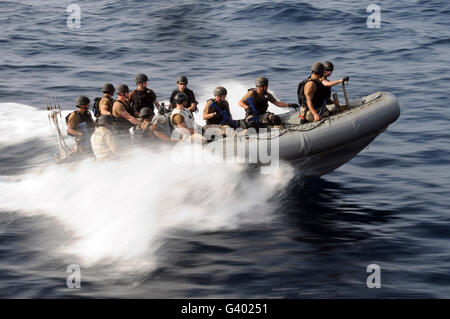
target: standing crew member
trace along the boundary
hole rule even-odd
[[[115,120],[114,131],[119,135],[125,136],[129,135],[129,129],[134,125],[138,125],[138,120],[131,114],[134,114],[133,108],[131,106],[128,101],[129,95],[129,90],[128,86],[124,84],[120,84],[117,88],[117,98],[113,105],[112,114]]]
[[[104,94],[99,103],[99,107],[100,115],[112,115],[112,109],[114,101],[113,98],[112,98],[115,92],[115,89],[112,83],[105,83],[102,88],[102,91]]]
[[[90,136],[94,129],[94,122],[89,111],[90,100],[85,96],[79,96],[75,102],[77,110],[71,113],[66,117],[67,129],[67,133],[75,138],[75,143],[74,147],[73,152],[82,153],[91,153]]]
[[[311,71],[312,73],[309,78],[308,78],[299,84],[298,95],[299,93],[299,100],[302,105],[300,109],[300,117],[302,118],[302,122],[306,120],[310,122],[315,121],[320,121],[321,118],[319,113],[325,108],[327,93],[320,79],[323,77],[324,71],[324,64],[317,62],[312,65]]]
[[[239,102],[239,105],[245,109],[246,113],[245,121],[248,127],[256,127],[256,128],[269,125],[280,125],[281,123],[279,116],[267,111],[269,102],[279,107],[293,107],[297,109],[298,105],[293,103],[286,103],[278,101],[271,93],[267,92],[269,82],[266,77],[261,76],[256,79],[256,88],[249,89]]]
[[[226,101],[227,91],[223,86],[219,86],[214,89],[214,98],[209,99],[205,105],[202,117],[206,122],[207,125],[227,125],[233,128],[237,127],[231,115],[228,101]]]
[[[112,115],[101,115],[98,120],[97,127],[91,137],[91,141],[92,149],[97,160],[104,160],[114,158],[117,154],[117,147],[112,133],[109,128],[113,125],[114,119]]]
[[[324,87],[326,97],[329,104],[333,103],[335,102],[331,100],[331,87],[337,85],[346,81],[350,81],[348,76],[336,81],[329,81],[328,78],[332,73],[334,69],[334,67],[333,63],[329,61],[326,61],[323,63],[324,67],[324,73],[320,80],[321,80],[322,84]]]
[[[194,93],[191,89],[187,88],[188,80],[186,76],[181,75],[177,79],[177,89],[172,92],[170,99],[170,103],[171,109],[173,109],[177,106],[174,100],[175,95],[179,93],[184,93],[186,94],[188,98],[186,106],[186,109],[192,112],[198,111],[197,106],[198,102],[196,101]]]
[[[147,88],[148,80],[147,75],[141,73],[136,76],[135,80],[137,87],[129,96],[129,100],[134,110],[134,116],[138,116],[141,109],[148,106],[154,115],[154,108],[155,104],[158,109],[161,107],[153,90]]]

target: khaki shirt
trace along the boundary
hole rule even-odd
[[[121,114],[125,111],[127,111],[126,107],[122,103],[122,102],[116,101],[115,101],[113,105],[112,111],[112,115],[116,118],[118,118],[122,117]],[[128,103],[126,102],[124,102],[124,103]]]
[[[107,115],[107,113],[103,113],[103,110],[111,111],[113,106],[114,101],[107,96],[105,94],[101,99],[99,103],[99,108],[101,115]]]
[[[102,160],[107,159],[113,157],[117,150],[116,144],[113,136],[110,130],[104,127],[97,127],[91,137],[91,141],[92,149],[97,160]]]

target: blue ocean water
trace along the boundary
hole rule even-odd
[[[449,107],[450,53],[449,3],[445,1],[380,1],[381,28],[367,28],[369,1],[148,1],[76,1],[81,10],[80,29],[70,29],[67,24],[69,1],[0,1],[0,111],[1,117],[0,164],[0,296],[4,298],[114,297],[169,298],[199,297],[210,298],[344,298],[450,298],[450,207],[448,196],[450,189]],[[348,90],[351,97],[360,97],[382,89],[396,95],[401,106],[402,116],[352,161],[323,178],[303,178],[286,164],[275,178],[253,177],[238,168],[208,167],[186,171],[169,165],[162,154],[153,154],[126,162],[129,167],[111,172],[105,168],[91,176],[87,167],[75,172],[58,168],[40,171],[46,162],[51,164],[54,150],[44,109],[46,93],[56,95],[65,109],[71,109],[77,95],[98,96],[103,82],[124,83],[134,88],[134,75],[145,72],[160,102],[169,98],[177,76],[184,73],[202,106],[216,85],[227,85],[232,110],[239,112],[237,101],[261,74],[270,78],[270,89],[281,101],[296,102],[296,84],[307,76],[312,62],[331,60],[335,66],[334,79],[350,75]],[[82,271],[82,288],[73,290],[66,287],[67,265],[80,264]],[[381,269],[381,289],[368,289],[366,266],[377,263]],[[126,183],[116,186],[113,174],[122,178]]]

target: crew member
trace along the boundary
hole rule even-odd
[[[256,79],[256,88],[249,89],[239,102],[239,105],[245,109],[246,113],[245,121],[247,126],[256,128],[271,125],[281,125],[281,118],[273,113],[267,111],[269,102],[279,107],[293,107],[297,109],[298,105],[293,103],[286,103],[278,101],[271,93],[267,92],[269,82],[266,77],[261,76]]]
[[[112,115],[101,115],[98,120],[96,129],[95,130],[91,137],[91,141],[92,149],[97,160],[105,160],[113,158],[117,155],[117,147],[112,133],[110,129],[114,122],[114,119]]]
[[[324,74],[324,64],[317,62],[312,65],[310,77],[300,83],[298,92],[299,94],[299,100],[302,105],[300,109],[300,115],[301,121],[310,121],[308,122],[316,121],[320,121],[321,119],[320,113],[327,107],[325,107],[327,100],[327,93],[321,81]]]
[[[115,92],[115,89],[112,83],[105,83],[102,88],[102,91],[104,94],[99,103],[99,107],[100,115],[112,115],[112,111],[113,103],[114,103],[113,96]]]
[[[176,103],[174,99],[175,95],[179,93],[184,93],[186,94],[188,98],[186,106],[186,109],[192,112],[198,111],[197,110],[197,106],[198,102],[196,101],[194,93],[191,89],[187,88],[188,80],[186,76],[182,75],[177,78],[177,89],[172,92],[170,99],[170,106],[172,110],[176,107]]]
[[[170,122],[177,132],[177,129],[183,129],[188,131],[190,135],[193,135],[196,124],[193,116],[191,112],[185,109],[187,102],[188,96],[184,93],[179,93],[175,95],[174,100],[176,104],[175,108],[172,112],[170,118]],[[179,132],[182,130],[178,130]]]
[[[141,109],[148,106],[154,115],[154,108],[155,104],[158,109],[160,108],[160,104],[154,91],[147,87],[148,79],[147,75],[141,73],[137,74],[135,80],[137,87],[129,96],[129,101],[133,108],[135,114],[131,114],[137,117]]]
[[[164,142],[173,142],[171,138],[162,133],[163,132],[158,131],[156,123],[152,124],[151,125],[153,114],[150,108],[144,107],[146,108],[142,108],[139,115],[140,123],[136,126],[135,135],[139,141],[146,142],[151,142],[153,135],[159,139]]]
[[[222,126],[226,125],[235,128],[237,127],[235,121],[233,120],[231,115],[228,101],[226,99],[227,91],[223,86],[219,86],[214,89],[214,98],[209,99],[205,105],[202,117],[206,122],[207,125],[218,125]]]
[[[332,73],[334,69],[334,67],[333,63],[329,61],[326,61],[323,63],[324,67],[324,73],[320,80],[321,80],[322,84],[324,87],[326,97],[329,104],[334,103],[334,102],[331,98],[331,87],[337,85],[346,81],[350,81],[348,76],[336,81],[329,81],[328,78]]]
[[[128,101],[129,95],[129,90],[128,86],[124,84],[120,84],[117,88],[117,98],[113,105],[112,114],[115,120],[114,129],[115,133],[122,136],[130,136],[129,131],[130,128],[138,124],[138,120],[133,116],[134,112],[131,106]]]
[[[66,117],[67,131],[68,135],[75,137],[75,143],[73,151],[82,154],[86,154],[92,151],[89,141],[90,141],[90,136],[94,129],[94,122],[92,118],[91,113],[87,110],[89,109],[90,101],[86,96],[80,96],[76,99],[75,103],[77,110],[71,113]]]

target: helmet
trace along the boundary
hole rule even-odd
[[[317,74],[319,74],[320,75],[324,73],[324,65],[322,63],[316,62],[312,65],[311,72]]]
[[[327,71],[332,71],[334,70],[334,66],[332,62],[328,61],[326,61],[322,64],[324,65],[324,70]]]
[[[107,93],[114,94],[115,90],[114,86],[112,85],[114,84],[109,83],[105,83],[102,87],[102,91],[103,93]]]
[[[75,104],[78,107],[86,105],[89,105],[90,103],[90,101],[88,97],[84,96],[80,96],[76,99]]]
[[[129,92],[129,90],[128,86],[124,84],[121,84],[117,86],[117,92],[118,94],[122,93]]]
[[[262,76],[261,76],[256,79],[256,87],[267,86],[269,85],[269,81],[266,77]]]
[[[220,86],[219,86],[214,89],[214,96],[222,96],[227,95],[227,91],[224,87]]]
[[[149,116],[153,115],[153,114],[152,110],[148,107],[145,107],[141,109],[139,115],[140,118]]]
[[[186,76],[182,75],[180,75],[177,79],[177,83],[183,83],[188,84],[188,80]]]
[[[148,79],[147,75],[140,73],[141,74],[137,74],[135,80],[136,84],[143,83],[143,82],[147,82],[148,80]]]
[[[181,104],[182,102],[187,101],[188,97],[185,93],[180,92],[175,95],[174,99],[177,104]]]
[[[112,115],[101,115],[98,119],[98,125],[103,126],[113,125],[114,119]]]

